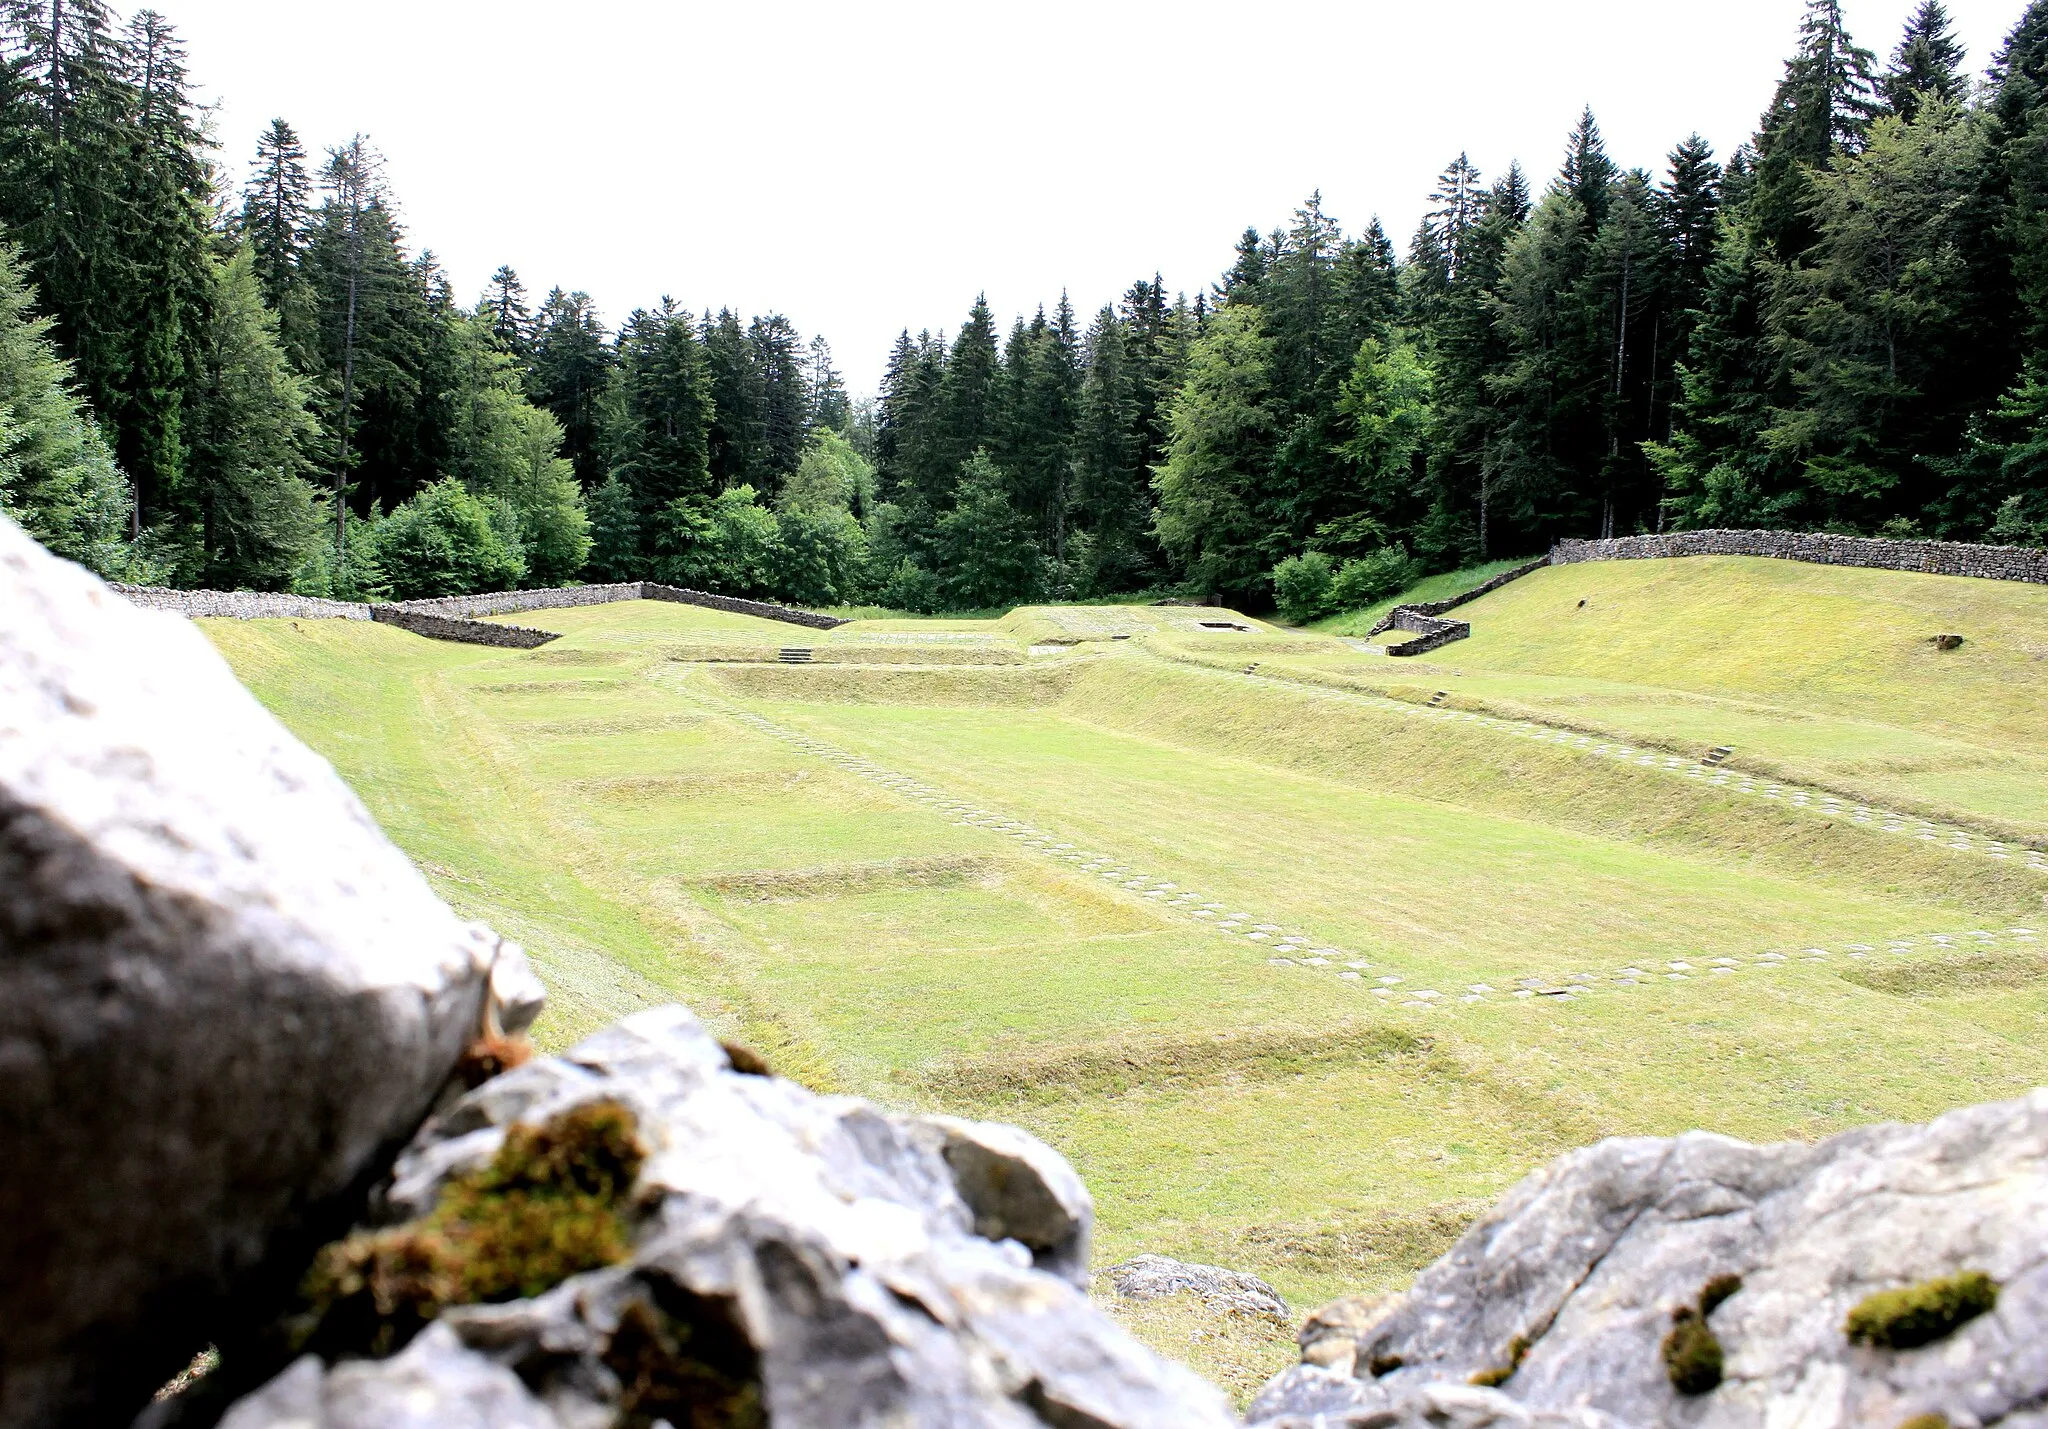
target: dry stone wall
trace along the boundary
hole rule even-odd
[[[1368,635],[1377,635],[1396,629],[1416,634],[1422,637],[1390,648],[1387,653],[1394,656],[1417,656],[1470,636],[1470,626],[1468,622],[1439,619],[1447,612],[1476,600],[1551,563],[1551,558],[1546,556],[1509,570],[1468,591],[1444,600],[1397,606],[1372,628]]]
[[[114,584],[110,587],[136,606],[200,618],[264,619],[271,618],[371,620],[370,605],[285,594],[234,591],[182,590]]]
[[[1714,555],[1750,556],[1822,564],[2048,584],[2048,551],[2022,547],[1775,531],[1705,530],[1598,540],[1565,540],[1555,546],[1549,558],[1551,564]]]
[[[641,599],[683,603],[827,631],[847,623],[843,619],[770,603],[728,597],[650,582],[630,582],[367,604],[270,593],[197,591],[118,585],[112,587],[135,605],[200,618],[266,619],[277,618],[375,620],[428,638],[504,648],[532,649],[560,637],[553,632],[489,623],[480,617],[545,609],[592,606]]]

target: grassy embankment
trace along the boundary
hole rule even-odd
[[[2025,631],[2048,592],[1951,580],[1929,595],[1893,588],[1931,579],[1830,571],[1825,614],[1793,580],[1812,653],[1711,636],[1730,604],[1744,636],[1770,627],[1778,570],[1747,561],[1673,584],[1674,562],[1547,570],[1469,607],[1477,636],[1424,668],[1208,610],[1022,610],[998,622],[865,620],[826,635],[683,607],[640,604],[519,615],[568,637],[533,653],[436,644],[370,624],[211,621],[206,628],[255,691],[338,768],[453,903],[528,943],[556,997],[540,1033],[553,1046],[647,1002],[684,1000],[809,1084],[1026,1124],[1071,1156],[1099,1198],[1101,1260],[1151,1250],[1264,1273],[1302,1309],[1336,1293],[1402,1284],[1491,1196],[1554,1154],[1603,1135],[1705,1127],[1752,1139],[1823,1135],[1864,1120],[1925,1115],[2048,1081],[2047,984],[2032,945],[2004,930],[2039,925],[2048,877],[1572,749],[1378,706],[1313,684],[1456,683],[1458,696],[1700,745],[1746,740],[1684,724],[1700,709],[1768,707],[1761,729],[1861,731],[1881,712],[1890,738],[1952,741],[2024,761],[2041,738],[1992,687],[2026,674]],[[1286,1332],[1214,1323],[1176,1304],[1119,1313],[1240,1392],[1288,1357]],[[841,748],[1146,878],[1143,888],[821,758],[742,719]],[[1336,950],[1325,966],[1276,962],[1260,925]],[[1940,665],[1907,646],[1929,620],[1972,637]],[[1590,976],[1593,996],[1513,998],[1520,978],[1553,987]],[[2001,935],[1992,951],[1926,940],[1981,929]],[[793,643],[818,652],[809,668],[757,663]],[[1235,674],[1250,662],[1305,683],[1276,684]],[[1145,896],[1167,882],[1213,910]],[[1827,772],[1845,784],[1859,772],[1838,750]]]

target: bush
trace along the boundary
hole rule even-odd
[[[907,555],[890,574],[878,597],[884,607],[931,615],[940,608],[941,600],[937,579]]]
[[[1405,549],[1398,545],[1390,545],[1360,558],[1346,562],[1334,577],[1330,594],[1330,609],[1337,612],[1361,609],[1402,590],[1412,583],[1414,576],[1413,565]]]
[[[375,526],[376,557],[394,598],[401,600],[507,590],[516,587],[525,574],[525,563],[516,543],[516,521],[507,508],[494,511],[453,478],[444,478],[416,494]]]
[[[1271,572],[1276,602],[1283,619],[1295,624],[1304,624],[1328,614],[1332,608],[1333,564],[1329,556],[1319,551],[1310,551],[1280,562]]]
[[[1911,1349],[1931,1343],[1996,1307],[1999,1286],[1982,1271],[1965,1271],[1954,1276],[1930,1280],[1916,1285],[1872,1294],[1852,1309],[1845,1324],[1845,1333],[1852,1342],[1882,1349]]]

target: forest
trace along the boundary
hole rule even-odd
[[[238,185],[208,136],[174,26],[149,9],[122,19],[99,0],[0,0],[0,507],[51,548],[116,580],[380,599],[640,577],[814,605],[977,611],[1028,600],[1193,595],[1303,620],[1367,603],[1422,573],[1540,551],[1556,538],[1708,527],[1771,527],[2036,544],[2048,543],[2048,0],[2032,0],[1982,77],[1971,75],[1940,0],[1922,0],[1886,59],[1855,43],[1836,0],[1805,0],[1793,51],[1751,139],[1722,158],[1696,134],[1677,141],[1660,172],[1620,165],[1587,110],[1547,182],[1451,161],[1404,250],[1374,221],[1348,234],[1314,194],[1281,226],[1244,231],[1227,271],[1191,300],[1149,277],[1086,318],[1064,296],[1004,329],[980,299],[951,333],[905,328],[875,397],[851,400],[828,345],[777,313],[693,312],[663,298],[609,325],[585,293],[557,285],[536,299],[508,267],[471,301],[406,229],[378,153],[360,134],[314,155],[284,118],[271,123]]]

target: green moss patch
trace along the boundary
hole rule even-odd
[[[711,1301],[698,1300],[681,1314],[639,1303],[628,1306],[602,1357],[620,1381],[621,1429],[649,1429],[664,1422],[676,1429],[766,1429],[768,1422],[760,1385],[758,1357],[737,1325]]]
[[[1962,1325],[1996,1307],[1999,1286],[1982,1271],[1965,1271],[1953,1276],[1925,1281],[1913,1286],[1875,1293],[1850,1310],[1844,1331],[1852,1342],[1874,1348],[1899,1350],[1920,1347],[1945,1337]]]
[[[1468,1382],[1473,1385],[1483,1387],[1497,1387],[1507,1382],[1516,1374],[1530,1351],[1531,1343],[1525,1336],[1517,1335],[1510,1341],[1506,1363],[1478,1371],[1471,1375]]]
[[[598,1101],[570,1109],[538,1127],[513,1126],[490,1165],[450,1182],[429,1215],[397,1227],[354,1233],[320,1252],[302,1290],[309,1308],[307,1347],[326,1354],[392,1354],[448,1306],[509,1300],[541,1294],[569,1276],[627,1259],[632,1242],[628,1197],[644,1156],[631,1111],[616,1102]]]
[[[1669,1382],[1678,1393],[1693,1396],[1710,1393],[1722,1383],[1724,1369],[1724,1349],[1708,1321],[1714,1310],[1741,1290],[1744,1283],[1739,1275],[1723,1274],[1709,1279],[1701,1290],[1697,1305],[1682,1307],[1673,1313],[1673,1326],[1662,1341],[1660,1352]]]

